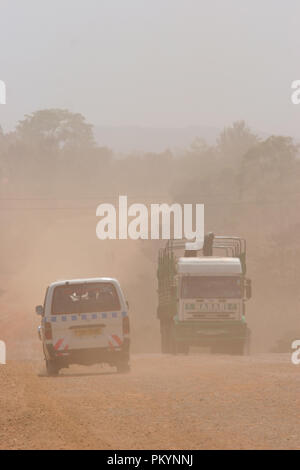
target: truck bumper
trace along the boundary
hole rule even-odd
[[[246,340],[248,332],[248,328],[246,323],[242,321],[211,322],[181,322],[175,322],[174,334],[176,342],[184,342],[191,345],[204,346],[209,346],[213,344],[224,343],[241,342]]]

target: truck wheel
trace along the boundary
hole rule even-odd
[[[46,367],[47,375],[50,377],[58,376],[59,372],[59,367],[55,361],[51,360],[46,360]]]
[[[175,330],[174,326],[173,326],[169,328],[169,335],[170,353],[173,355],[177,355],[179,352],[179,343],[176,341],[174,332]]]
[[[245,347],[245,340],[238,342],[232,345],[230,349],[231,349],[231,354],[234,355],[238,356],[242,356],[244,355]]]
[[[118,374],[122,374],[129,373],[130,371],[130,367],[129,363],[123,362],[121,362],[116,364],[117,372]]]
[[[189,345],[187,342],[181,341],[176,341],[175,334],[175,330],[174,326],[169,328],[169,334],[170,353],[174,355],[181,354],[185,354],[186,356],[189,352]]]
[[[214,354],[226,354],[227,350],[226,345],[217,343],[211,346],[211,353]]]
[[[184,342],[179,342],[181,343],[177,343],[177,348],[176,348],[178,353],[186,355],[190,354],[189,353],[189,344],[188,344]]]
[[[244,347],[244,355],[249,356],[251,353],[251,331],[248,327],[247,332],[247,334]]]
[[[250,355],[251,332],[252,331],[248,328],[247,328],[246,335],[244,339],[233,345],[232,350],[232,354],[234,355],[238,355],[245,356]]]
[[[169,345],[168,332],[166,327],[161,327],[161,351],[163,354],[167,354],[169,351]]]
[[[172,345],[173,341],[172,340],[172,329],[170,324],[166,324],[161,324],[161,352],[164,354],[168,354],[172,353],[173,346]]]

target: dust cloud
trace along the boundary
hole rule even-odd
[[[96,209],[99,203],[108,202],[116,203],[119,194],[127,195],[130,202],[150,203],[155,202],[205,203],[205,229],[220,235],[233,235],[245,238],[247,242],[247,274],[253,284],[253,297],[247,304],[247,320],[252,331],[253,349],[259,351],[268,351],[280,341],[288,348],[289,341],[299,336],[298,311],[299,307],[300,251],[298,245],[300,226],[297,221],[300,205],[299,193],[297,189],[300,166],[297,147],[290,138],[274,135],[262,141],[241,121],[225,128],[213,146],[198,138],[180,155],[174,156],[170,150],[160,153],[129,154],[121,159],[115,157],[111,150],[97,145],[94,140],[92,128],[81,115],[74,115],[65,110],[43,110],[26,117],[11,134],[0,133],[0,211],[2,219],[0,238],[1,267],[0,274],[0,317],[1,339],[7,341],[9,357],[40,357],[41,353],[36,330],[39,321],[34,312],[35,305],[42,303],[47,285],[57,279],[100,276],[111,276],[119,279],[130,305],[132,332],[132,349],[136,352],[159,352],[159,328],[156,312],[157,303],[156,264],[158,250],[163,242],[121,240],[99,241],[96,236]]]
[[[141,243],[129,240],[119,241],[99,241],[95,236],[96,216],[71,216],[66,211],[58,216],[51,213],[45,225],[37,226],[37,218],[41,223],[43,219],[39,214],[26,214],[26,221],[21,222],[22,217],[13,225],[20,223],[20,236],[26,238],[26,247],[17,249],[11,241],[7,243],[7,250],[11,255],[9,279],[1,279],[2,294],[0,298],[1,312],[1,334],[7,345],[9,358],[37,358],[40,348],[40,343],[37,338],[37,328],[39,320],[34,311],[35,305],[43,302],[47,286],[54,280],[91,277],[116,277],[120,282],[130,306],[131,327],[133,338],[133,351],[158,351],[159,345],[158,325],[156,319],[155,251],[147,241],[147,247],[141,247]],[[152,262],[148,252],[154,255]]]

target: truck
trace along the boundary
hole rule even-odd
[[[204,236],[203,243],[180,240],[168,240],[167,245],[159,250],[157,275],[158,281],[158,301],[157,316],[160,322],[161,344],[161,351],[165,354],[175,354],[179,353],[188,354],[191,346],[204,347],[209,347],[212,353],[239,355],[249,354],[250,348],[250,330],[246,321],[246,301],[251,298],[252,293],[251,280],[246,277],[246,240],[233,236],[216,236],[211,232]]]

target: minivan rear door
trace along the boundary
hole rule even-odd
[[[114,284],[110,282],[96,282],[94,283],[88,283],[68,284],[55,287],[53,294],[51,310],[51,321],[53,344],[55,350],[61,353],[76,349],[105,348],[119,349],[123,342],[122,319],[126,312],[122,312],[121,303],[118,292]]]

